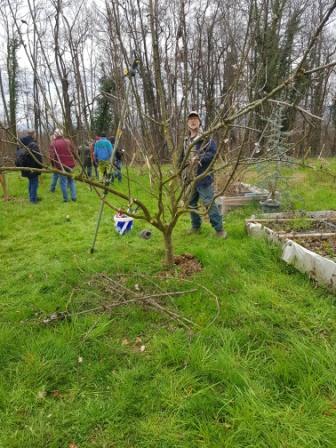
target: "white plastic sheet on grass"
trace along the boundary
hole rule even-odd
[[[323,284],[334,291],[336,290],[336,264],[335,262],[305,248],[299,244],[291,240],[287,240],[283,247],[282,259],[287,263],[292,265],[302,273],[307,273],[310,277],[314,279],[319,283]]]
[[[270,229],[257,222],[247,222],[246,225],[248,233],[254,237],[266,237],[270,240],[281,244],[283,250],[281,258],[287,263],[293,266],[301,272],[307,274],[319,283],[324,285],[336,292],[336,263],[333,261],[305,248],[299,244],[289,239],[280,239],[276,233]]]

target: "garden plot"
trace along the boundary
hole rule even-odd
[[[252,236],[265,236],[270,240],[281,244],[283,252],[281,258],[286,262],[296,267],[299,271],[307,274],[319,283],[324,285],[336,292],[336,212],[330,211],[323,212],[310,212],[303,215],[286,214],[282,213],[276,214],[264,214],[257,218],[254,217],[246,221],[246,226],[248,233]]]
[[[256,186],[241,182],[236,182],[228,187],[225,195],[218,197],[216,201],[222,212],[224,214],[228,211],[234,208],[251,203],[253,201],[262,201],[266,199],[270,194],[268,190],[260,188]]]

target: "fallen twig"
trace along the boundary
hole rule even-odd
[[[111,278],[105,274],[101,274],[99,277],[103,278],[108,283],[103,285],[105,292],[111,295],[119,297],[118,299],[98,306],[77,312],[73,311],[72,312],[68,311],[68,305],[71,300],[73,293],[73,291],[68,302],[66,311],[56,311],[49,315],[36,320],[46,325],[53,324],[57,322],[67,320],[74,316],[78,316],[93,313],[110,311],[115,308],[132,304],[136,304],[151,308],[167,315],[172,319],[176,320],[181,325],[188,329],[192,326],[196,325],[193,321],[169,309],[155,300],[165,297],[170,297],[179,296],[192,293],[198,290],[195,288],[184,291],[162,291],[150,293],[149,294],[139,293],[142,289],[137,285],[138,287],[136,291]]]

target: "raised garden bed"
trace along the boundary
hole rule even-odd
[[[266,200],[269,195],[269,191],[252,185],[240,182],[232,184],[226,192],[227,193],[223,196],[218,197],[216,201],[222,213],[224,214],[228,211],[234,208],[251,203],[253,201],[262,201]]]
[[[298,235],[302,234],[329,233],[336,233],[336,221],[328,221],[317,219],[309,218],[299,219],[282,219],[272,220],[268,219],[261,219],[257,222],[263,223],[269,228],[276,232],[280,234],[286,234]]]
[[[312,236],[307,235],[303,236],[300,235],[298,239],[292,238],[304,247],[322,256],[330,259],[336,261],[336,234],[330,235]]]
[[[304,215],[297,215],[280,213],[275,216],[268,214],[264,214],[257,218],[253,217],[245,222],[248,233],[252,236],[265,236],[270,240],[280,244],[283,250],[281,258],[286,262],[296,267],[299,271],[307,274],[319,283],[324,285],[336,292],[336,212],[328,211],[323,212],[309,212]]]

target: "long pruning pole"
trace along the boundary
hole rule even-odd
[[[130,70],[125,72],[125,76],[129,78],[129,82],[127,88],[124,102],[122,108],[117,130],[112,154],[110,160],[110,165],[105,177],[105,185],[107,186],[113,170],[114,162],[120,139],[128,107],[128,99],[131,91],[132,83],[131,79],[135,76],[138,64],[138,59],[134,53],[134,60]],[[93,241],[90,250],[91,255],[95,251],[95,247],[100,225],[106,198],[108,191],[105,189],[103,194],[101,198],[101,202],[96,224],[96,226]]]

